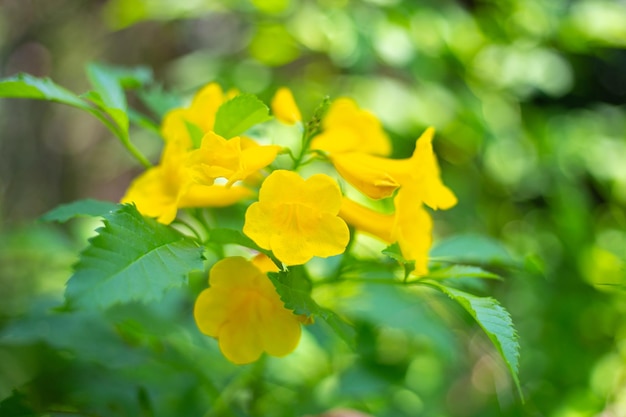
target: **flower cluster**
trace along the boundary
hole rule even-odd
[[[217,339],[224,355],[235,364],[248,363],[258,359],[263,352],[277,356],[287,355],[297,346],[304,318],[286,307],[267,273],[305,264],[315,257],[328,257],[343,254],[352,238],[348,224],[357,231],[369,234],[385,242],[398,244],[404,258],[415,263],[414,275],[428,274],[428,252],[431,245],[433,222],[425,206],[435,209],[446,209],[456,205],[456,196],[441,182],[439,168],[432,146],[434,130],[429,127],[417,141],[413,155],[406,159],[390,159],[391,143],[377,118],[347,98],[339,98],[329,106],[324,115],[311,123],[303,124],[301,113],[290,91],[281,87],[271,101],[271,110],[276,119],[303,132],[302,148],[298,157],[278,144],[262,145],[250,137],[240,136],[225,138],[215,132],[216,118],[223,103],[237,98],[238,92],[225,93],[213,82],[200,90],[188,107],[169,111],[162,124],[161,131],[165,144],[159,164],[147,170],[132,183],[122,201],[133,202],[141,213],[169,225],[176,217],[177,211],[182,208],[227,206],[248,201],[242,232],[266,254],[251,261],[239,256],[221,259],[210,269],[209,286],[197,298],[194,313],[196,323],[202,332]],[[316,159],[330,162],[338,175],[334,177],[319,172],[303,178],[298,172],[303,164]],[[393,199],[394,213],[380,213],[365,203],[379,199]],[[350,186],[361,194],[361,203],[347,197],[344,190]],[[276,162],[279,153],[293,158],[290,164]],[[272,143],[280,143],[278,138],[270,138]]]

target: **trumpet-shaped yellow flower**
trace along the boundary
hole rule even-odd
[[[179,208],[198,207],[222,207],[231,205],[243,199],[252,197],[254,193],[248,188],[241,186],[229,187],[215,184],[198,182],[193,179],[194,175],[188,163],[189,153],[179,141],[166,143],[160,164],[149,169],[133,181],[121,201],[123,203],[134,203],[141,214],[150,217],[155,217],[161,223],[168,224],[173,221]]]
[[[380,213],[344,197],[339,215],[349,224],[353,226],[358,230],[376,237],[390,244],[397,242],[405,259],[415,262],[415,269],[413,273],[417,275],[424,275],[428,273],[428,254],[432,241],[432,219],[419,200],[407,190],[401,188],[394,200],[395,214],[386,214]]]
[[[276,92],[272,100],[271,105],[272,112],[277,119],[283,123],[290,125],[301,122],[302,118],[300,111],[296,103],[292,93],[288,88],[280,87]]]
[[[228,180],[227,187],[235,182],[246,178],[273,162],[281,148],[276,145],[270,145],[262,146],[250,139],[235,137],[227,140],[213,132],[209,132],[203,138],[200,148],[191,152],[190,157],[190,162],[201,180],[210,183],[215,179],[222,177]]]
[[[345,152],[361,152],[379,155],[387,155],[392,151],[389,139],[385,133],[379,120],[370,112],[360,109],[353,100],[346,98],[339,98],[332,103],[322,122],[323,131],[312,140],[311,149],[323,150],[331,154]]]
[[[417,141],[415,150],[410,159],[391,159],[355,152],[331,155],[330,158],[333,164],[342,177],[366,195],[375,199],[390,197],[397,187],[410,188],[421,200],[425,204],[434,209],[448,209],[456,204],[457,199],[450,189],[443,184],[440,177],[440,170],[432,146],[434,128],[428,128]]]
[[[249,207],[245,215],[244,233],[263,249],[271,250],[278,259],[288,265],[296,265],[305,263],[315,256],[326,257],[339,254],[344,251],[349,239],[349,231],[345,222],[337,216],[341,205],[342,195],[337,183],[327,175],[317,174],[305,180],[292,171],[278,170],[271,173],[261,186],[259,194],[259,201]]]
[[[274,356],[284,356],[290,353],[297,347],[301,334],[300,319],[284,306],[272,283],[266,275],[252,263],[241,257],[230,257],[217,262],[211,270],[209,280],[210,288],[204,290],[199,296],[195,304],[194,317],[198,327],[202,333],[218,339],[220,349],[226,358],[237,364],[243,364],[255,361],[265,352]]]

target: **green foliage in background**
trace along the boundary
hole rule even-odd
[[[186,285],[174,285],[159,302],[117,304],[101,313],[61,309],[69,269],[101,223],[98,217],[119,214],[117,206],[91,204],[47,215],[49,221],[67,221],[75,214],[87,215],[60,226],[44,223],[24,225],[4,223],[0,232],[0,287],[7,301],[0,306],[0,415],[36,415],[46,408],[49,415],[314,415],[335,407],[354,408],[379,416],[574,416],[621,415],[626,411],[623,290],[626,267],[625,81],[626,9],[622,3],[602,0],[565,1],[517,0],[487,1],[227,1],[178,3],[161,1],[113,0],[79,7],[59,0],[71,13],[54,15],[64,33],[34,21],[29,39],[45,46],[56,59],[51,75],[64,89],[43,78],[16,76],[3,65],[4,94],[62,102],[88,111],[107,126],[123,145],[148,158],[123,159],[120,146],[101,145],[97,126],[71,134],[84,112],[64,113],[67,139],[46,124],[54,109],[1,101],[0,124],[8,133],[0,136],[0,219],[31,220],[62,202],[101,195],[94,190],[117,175],[124,189],[140,164],[156,160],[159,140],[154,133],[162,116],[199,86],[214,80],[256,95],[266,104],[278,85],[290,85],[309,115],[325,95],[349,95],[379,116],[394,142],[394,157],[410,156],[415,138],[430,124],[437,128],[436,148],[445,182],[459,195],[459,206],[435,219],[438,235],[430,256],[438,266],[429,274],[430,286],[378,284],[383,268],[364,252],[343,276],[371,279],[369,284],[319,282],[309,295],[317,304],[348,318],[356,338],[353,351],[327,322],[320,319],[307,328],[299,349],[290,357],[237,367],[224,360],[214,341],[199,334],[191,318],[192,300],[207,284],[204,272],[190,272]],[[62,194],[51,194],[50,172],[34,181],[14,161],[31,157],[14,138],[26,131],[18,142],[36,143],[39,125],[47,136],[37,153],[51,147],[85,161],[80,174],[109,154],[108,174],[73,175]],[[151,67],[168,88],[149,83],[150,72],[95,65],[83,76],[82,64],[95,56],[99,61]],[[516,337],[509,329],[493,332],[511,319],[500,308],[507,308],[519,334],[520,360],[508,346]],[[0,47],[7,57],[21,39],[6,30]],[[524,404],[519,401],[510,373],[518,369]],[[235,213],[218,212],[233,229],[238,227]],[[225,232],[221,242],[240,246],[241,241]],[[0,5],[0,14],[9,22],[11,9]],[[389,262],[397,262],[397,251],[388,249]],[[329,272],[322,263],[315,270],[325,277]],[[70,91],[95,91],[80,97]],[[42,4],[41,16],[53,15]],[[216,260],[206,252],[205,265]],[[247,129],[230,124],[223,129]]]

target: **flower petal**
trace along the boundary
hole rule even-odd
[[[433,222],[431,216],[424,208],[420,199],[411,192],[410,188],[401,188],[394,200],[396,211],[395,221],[393,231],[401,250],[402,254],[405,259],[415,261],[415,267],[414,274],[419,275],[426,275],[428,272],[428,256],[430,248],[432,244],[432,236]]]
[[[194,309],[194,317],[200,330],[205,334],[218,338],[220,348],[226,358],[237,364],[248,363],[257,360],[264,351],[272,355],[283,356],[294,350],[299,342],[301,332],[300,325],[300,318],[285,307],[270,279],[252,263],[241,257],[224,258],[214,265],[210,273],[210,287],[202,292],[196,302]]]
[[[334,256],[343,252],[349,240],[349,230],[345,222],[335,215],[327,213],[320,213],[309,207],[301,205],[281,205],[275,213],[275,229],[270,239],[270,248],[277,258],[288,265],[297,265],[306,263],[315,256],[322,257]],[[282,219],[286,219],[284,226],[279,223]]]
[[[417,140],[415,150],[411,159],[416,174],[417,180],[421,182],[422,188],[420,191],[424,203],[433,209],[447,209],[452,207],[457,204],[457,199],[453,192],[447,187],[443,183],[440,177],[440,169],[432,147],[432,141],[434,133],[434,129],[430,127]]]
[[[277,257],[286,264],[293,265],[305,263],[314,256],[326,257],[342,253],[349,239],[349,231],[344,221],[337,216],[341,203],[341,193],[337,184],[332,178],[322,174],[315,175],[305,181],[294,172],[283,170],[276,170],[264,182],[259,193],[259,202],[253,204],[247,209],[243,232],[262,248],[272,250]]]
[[[232,205],[244,199],[252,197],[254,193],[251,189],[240,186],[228,187],[216,184],[208,186],[199,184],[195,184],[190,186],[186,193],[181,196],[178,205],[180,208],[201,207],[224,207]]]
[[[348,182],[364,194],[373,199],[378,199],[390,197],[397,188],[401,185],[400,181],[407,177],[409,167],[404,160],[396,160],[369,155],[364,153],[350,152],[346,153],[332,154],[329,156],[338,173]]]
[[[292,92],[287,88],[281,86],[276,92],[271,102],[271,106],[272,112],[278,120],[285,124],[292,125],[303,120],[299,109],[294,99]]]
[[[385,133],[379,120],[370,112],[360,109],[353,100],[346,98],[339,98],[332,103],[322,122],[323,132],[312,140],[310,149],[317,149],[332,153],[354,151],[380,155],[387,155],[392,151],[389,139]]]
[[[393,243],[395,240],[393,233],[395,218],[393,214],[386,214],[380,213],[353,201],[347,198],[343,198],[339,216],[344,219],[347,223],[353,226],[358,230],[369,234],[379,238],[388,243]]]

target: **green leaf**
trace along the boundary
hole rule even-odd
[[[494,273],[475,266],[461,265],[453,265],[453,266],[431,271],[428,276],[423,278],[438,279],[451,279],[474,278],[492,279],[501,280],[502,277]]]
[[[210,231],[210,241],[215,243],[226,244],[234,244],[249,248],[266,254],[271,252],[265,250],[261,248],[248,237],[244,235],[241,231],[233,229],[219,228],[215,228]]]
[[[171,93],[165,92],[161,86],[157,85],[147,89],[142,89],[137,92],[139,98],[159,119],[163,119],[166,113],[175,108],[181,107],[182,103],[179,97]]]
[[[148,85],[153,82],[153,73],[151,68],[145,66],[131,67],[108,66],[110,65],[96,64],[117,79],[118,84],[124,89],[133,89]]]
[[[92,63],[87,66],[87,74],[98,95],[98,100],[92,93],[88,97],[91,99],[109,115],[112,119],[124,132],[128,132],[129,125],[129,121],[127,113],[127,102],[121,82],[114,71],[100,64]]]
[[[189,271],[203,269],[202,249],[193,241],[172,228],[158,223],[153,219],[143,218],[133,205],[124,205],[117,211],[105,216],[104,227],[98,229],[98,235],[90,240],[90,246],[84,251],[75,267],[75,273],[69,280],[66,291],[66,298],[70,305],[86,308],[105,308],[117,303],[128,302],[134,300],[145,302],[160,299],[166,290],[185,284]]]
[[[106,201],[101,201],[93,199],[85,199],[61,205],[45,213],[40,219],[44,221],[63,223],[71,219],[78,217],[102,217],[118,209],[119,208],[118,204]]]
[[[293,310],[295,314],[304,315],[308,317],[312,316],[317,316],[324,320],[335,332],[338,336],[348,344],[351,348],[355,348],[355,339],[356,333],[352,326],[343,320],[331,310],[321,307],[311,296],[311,284],[302,267],[292,267],[288,272],[268,273],[269,278],[272,281],[286,308]]]
[[[200,148],[204,134],[202,129],[196,125],[185,120],[186,129],[192,141],[193,147],[196,149]]]
[[[502,357],[511,374],[519,393],[521,399],[524,399],[519,380],[519,346],[517,333],[514,327],[509,313],[494,299],[490,297],[478,297],[468,293],[435,283],[431,285],[438,289],[462,306],[474,319],[484,331],[490,339]]]
[[[31,407],[27,405],[27,398],[22,394],[15,390],[11,393],[13,394],[0,402],[0,415],[4,417],[36,417],[42,414],[34,411]]]
[[[383,250],[381,253],[395,260],[404,267],[404,276],[405,280],[409,278],[410,273],[415,270],[415,262],[413,261],[406,260],[402,254],[401,250],[397,242],[390,245]]]
[[[243,133],[253,126],[271,119],[269,112],[269,108],[255,96],[250,94],[241,94],[237,96],[221,105],[216,114],[214,130],[218,135],[228,139]]]
[[[24,98],[53,101],[65,104],[86,110],[93,110],[89,104],[73,93],[58,85],[48,78],[40,78],[24,73],[0,80],[0,97],[11,98]]]
[[[456,236],[439,242],[430,252],[430,257],[439,260],[450,260],[455,262],[473,264],[515,266],[519,264],[511,255],[501,242],[485,236],[469,234]]]

